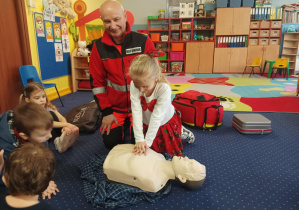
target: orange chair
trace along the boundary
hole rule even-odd
[[[276,60],[274,66],[273,65],[272,70],[277,69],[275,74],[274,77],[275,78],[278,72],[281,76],[282,73],[284,73],[284,78],[285,78],[287,74],[287,81],[289,77],[289,59],[287,58],[279,58],[277,59]],[[271,72],[271,76],[272,78],[273,71]]]
[[[257,67],[260,69],[260,74],[261,72],[261,67],[262,57],[255,57],[253,63],[250,65],[247,64],[245,67],[245,68],[242,75],[244,75],[245,71],[246,73],[246,68],[249,67],[253,68],[252,69],[250,75],[251,77],[251,74],[254,74],[254,68]]]

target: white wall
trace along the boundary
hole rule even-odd
[[[124,0],[122,1],[124,9],[129,11],[133,13],[135,21],[134,22],[134,26],[133,24],[132,29],[133,31],[140,30],[147,30],[147,17],[150,16],[157,16],[158,14],[158,10],[163,9],[166,11],[166,2],[169,0]]]
[[[168,0],[123,0],[123,6],[125,10],[128,10],[133,13],[135,19],[135,23],[133,24],[147,24],[147,16],[157,16],[158,14],[158,10],[163,9],[167,10],[166,9],[166,1]]]
[[[271,4],[275,7],[280,7],[285,4],[299,3],[299,0],[271,0]]]

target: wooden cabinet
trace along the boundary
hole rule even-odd
[[[78,90],[92,90],[89,88],[78,88],[79,81],[80,82],[85,81],[89,82],[90,78],[89,73],[89,56],[77,56],[77,48],[75,48],[72,53],[71,59],[72,73],[72,78],[73,92],[75,92]],[[90,86],[89,83],[88,86]]]
[[[295,73],[296,61],[298,54],[299,36],[299,32],[295,32],[289,33],[285,32],[287,33],[284,33],[284,37],[283,48],[281,58],[289,58],[289,74],[291,75]]]
[[[246,64],[247,52],[247,48],[215,48],[214,63],[214,68],[213,73],[242,73]]]
[[[214,46],[214,43],[210,42],[188,42],[186,45],[186,67],[185,69],[186,73],[212,73],[213,69]]]
[[[262,70],[264,65],[265,60],[275,60],[278,58],[279,54],[279,45],[266,45],[264,46],[259,45],[255,46],[249,46],[248,49],[247,60],[247,64],[252,64],[255,57],[262,57]],[[264,72],[268,72],[269,66],[268,64]]]
[[[251,8],[247,7],[243,7],[245,8],[217,8],[217,16],[216,23],[217,21],[216,30],[216,35],[249,35],[250,19]]]

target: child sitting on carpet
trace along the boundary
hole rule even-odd
[[[51,132],[53,124],[53,119],[49,112],[39,105],[32,103],[27,103],[18,106],[13,112],[11,110],[0,115],[0,146],[4,151],[4,159],[16,148],[21,145],[29,142],[43,144],[48,145],[48,140],[51,136]],[[55,183],[51,180],[47,189],[43,193],[43,198],[47,197],[51,199],[51,194],[56,195],[56,192],[59,192]]]
[[[0,197],[0,205],[2,210],[10,209],[27,209],[25,210],[41,209],[46,210],[54,208],[41,199],[39,202],[39,194],[43,192],[54,177],[56,161],[53,152],[43,144],[31,143],[30,142],[20,146],[10,153],[6,159],[3,176],[3,181],[8,189],[9,195]]]
[[[21,96],[21,102],[32,102],[40,105],[48,110],[52,116],[54,120],[52,134],[52,138],[49,140],[55,139],[60,136],[64,131],[66,135],[67,135],[71,134],[79,136],[79,128],[76,126],[72,124],[67,122],[65,118],[59,113],[57,109],[54,105],[50,103],[44,90],[43,86],[38,83],[34,82],[31,82],[25,87],[22,95]],[[59,147],[58,142],[60,141],[55,141],[56,148],[57,147]]]
[[[182,126],[179,112],[175,110],[171,102],[171,89],[167,81],[161,71],[157,57],[160,56],[159,52],[152,52],[154,53],[140,55],[135,58],[132,63],[129,70],[129,74],[132,79],[130,86],[130,92],[133,122],[133,126],[135,141],[134,153],[139,155],[146,154],[146,152],[149,147],[155,151],[160,153],[165,152],[173,156],[183,156],[184,154],[181,136],[182,132]],[[190,135],[193,140],[194,142],[194,135]]]

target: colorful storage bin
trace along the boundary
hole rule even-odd
[[[182,22],[182,29],[191,29],[191,22]]]
[[[180,28],[180,24],[171,24],[171,30],[179,30]]]
[[[182,41],[190,41],[191,39],[191,32],[182,32]]]
[[[161,62],[160,65],[162,73],[163,72],[167,72],[167,62]]]
[[[174,72],[182,72],[183,70],[183,63],[185,62],[171,62],[171,71]]]
[[[171,43],[171,51],[184,51],[184,43]]]
[[[171,38],[172,41],[179,41],[180,37],[180,34],[178,33],[172,33]]]
[[[165,55],[160,57],[159,56],[159,60],[167,60],[168,59],[167,54],[165,51]]]
[[[168,44],[166,43],[156,43],[154,44],[155,46],[155,50],[166,51],[168,50]]]
[[[168,35],[162,35],[161,37],[161,41],[168,41]]]
[[[160,41],[160,33],[150,33],[151,40],[154,41]]]
[[[173,61],[177,60],[178,61],[183,61],[184,59],[184,52],[170,52],[170,60]]]

